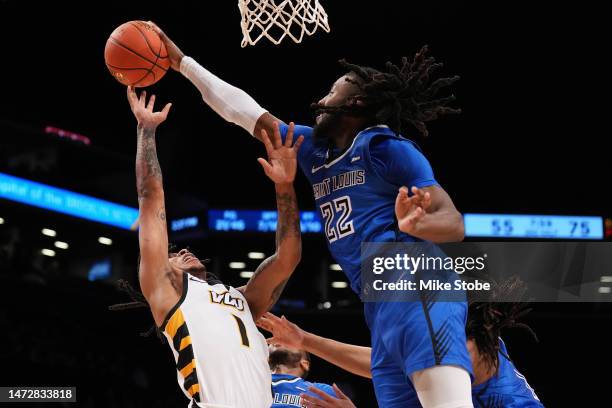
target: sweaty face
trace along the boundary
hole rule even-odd
[[[187,272],[193,274],[203,273],[206,271],[205,267],[197,257],[187,249],[182,249],[177,253],[169,253],[169,262],[175,267],[183,272]]]
[[[356,80],[355,74],[349,73],[336,80],[328,94],[318,101],[318,105],[322,107],[339,107],[351,104],[351,98],[358,94],[359,90],[356,84],[347,81],[347,79]],[[342,122],[343,114],[339,113],[321,113],[316,116],[314,131],[314,136],[319,137],[326,138],[331,136],[341,128],[343,124]]]

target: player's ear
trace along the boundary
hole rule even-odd
[[[307,375],[309,371],[310,367],[310,361],[305,359],[301,359],[303,360],[300,360],[300,366],[304,373],[303,377],[305,378]]]
[[[361,107],[364,106],[364,103],[360,95],[352,95],[354,96],[350,96],[347,98],[347,102],[348,106],[357,106]]]

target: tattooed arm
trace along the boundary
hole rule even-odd
[[[273,142],[269,138],[266,131],[262,129],[262,139],[266,147],[269,162],[262,158],[258,159],[266,174],[275,184],[278,219],[276,233],[276,252],[271,256],[262,262],[243,290],[255,321],[273,306],[280,296],[289,278],[300,261],[301,253],[301,237],[299,211],[293,184],[297,167],[297,152],[304,137],[299,137],[293,146],[293,138],[294,125],[291,123],[283,146],[277,122],[274,127],[274,133]]]
[[[161,169],[157,157],[155,138],[156,129],[166,118],[171,104],[167,104],[161,112],[153,112],[155,96],[151,96],[147,105],[145,90],[138,97],[133,89],[128,87],[128,99],[131,108],[138,122],[137,131],[136,179],[139,207],[139,238],[140,254],[139,277],[141,289],[150,306],[157,325],[161,325],[166,314],[178,300],[179,296],[168,259],[168,240]]]

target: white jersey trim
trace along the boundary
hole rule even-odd
[[[289,380],[287,379],[283,379],[275,381],[272,381],[272,385],[277,385],[283,383],[293,383],[297,382],[302,379],[301,377],[297,377],[297,378]]]

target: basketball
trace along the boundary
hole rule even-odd
[[[123,84],[138,87],[147,87],[159,81],[166,73],[170,66],[170,62],[165,45],[151,25],[143,21],[130,21],[119,26],[112,32],[106,43],[104,54],[106,65],[113,77]]]

